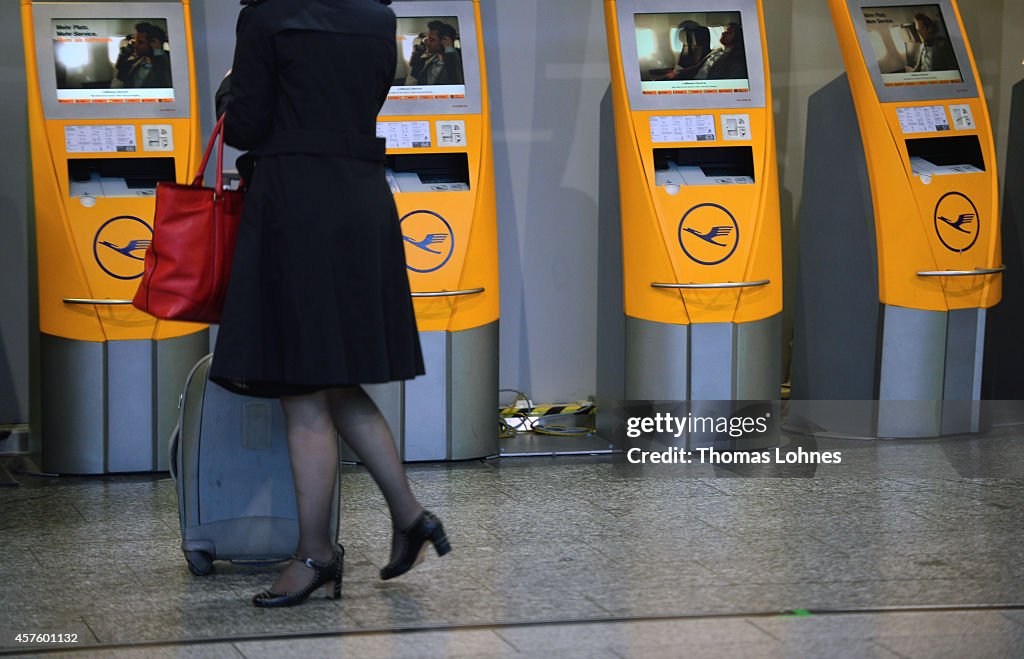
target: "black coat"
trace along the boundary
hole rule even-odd
[[[375,0],[266,0],[249,4],[240,14],[225,126],[225,142],[248,152],[256,163],[248,187],[227,299],[222,317],[211,374],[221,384],[252,395],[275,396],[305,393],[329,387],[407,379],[424,372],[411,299],[402,237],[394,201],[384,175],[384,141],[375,137],[376,117],[390,87],[396,67],[395,16]]]

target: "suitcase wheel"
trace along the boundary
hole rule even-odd
[[[214,573],[214,568],[211,556],[205,552],[197,551],[185,552],[185,557],[190,571],[193,575],[200,576],[206,576]]]

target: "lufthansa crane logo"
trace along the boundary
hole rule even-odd
[[[97,264],[107,275],[120,280],[132,280],[143,276],[145,252],[152,241],[153,231],[149,224],[139,218],[132,216],[117,216],[106,221],[97,232],[94,238],[93,252]]]
[[[699,264],[708,266],[720,264],[730,258],[737,248],[739,241],[739,226],[734,216],[725,207],[712,203],[704,203],[693,207],[685,214],[679,224],[678,237],[681,248],[690,259]]]
[[[981,219],[973,202],[965,195],[959,192],[951,192],[944,195],[937,204],[935,210],[935,229],[940,242],[948,249],[954,252],[961,253],[971,249],[979,237]]]
[[[404,241],[407,266],[409,270],[419,273],[430,273],[440,269],[446,265],[454,253],[455,239],[451,225],[440,214],[427,210],[417,210],[406,214],[400,221]]]

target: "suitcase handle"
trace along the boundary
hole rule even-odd
[[[178,422],[172,432],[169,443],[169,471],[173,482],[177,484],[178,480],[177,465],[177,460],[181,426]]]
[[[185,380],[185,387],[178,400],[178,413],[176,425],[172,432],[168,444],[169,462],[169,470],[173,482],[177,485],[178,479],[177,461],[179,449],[179,445],[184,416],[185,398],[188,388],[188,386],[196,372],[203,363],[210,358],[209,354],[197,361],[197,362],[191,369]]]

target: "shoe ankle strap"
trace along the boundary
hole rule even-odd
[[[304,558],[300,557],[297,555],[292,555],[291,559],[299,562],[314,570],[320,570],[324,569],[330,565],[330,562],[320,562],[308,557]]]

